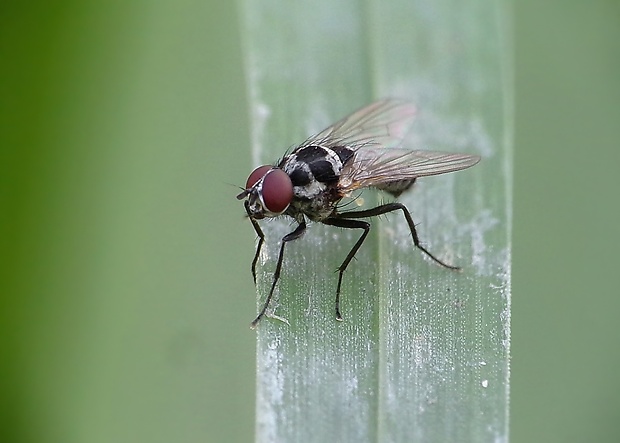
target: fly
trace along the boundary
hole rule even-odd
[[[418,177],[437,175],[469,168],[480,161],[480,156],[420,150],[410,150],[399,146],[417,110],[411,103],[386,98],[362,108],[309,138],[286,155],[275,165],[264,165],[257,168],[250,174],[245,187],[236,199],[244,200],[245,209],[259,240],[251,268],[253,279],[256,284],[256,265],[265,238],[257,220],[285,215],[295,219],[297,227],[282,238],[277,263],[269,293],[260,311],[250,327],[255,327],[267,311],[281,272],[285,244],[303,236],[307,226],[307,220],[341,228],[359,229],[363,232],[338,269],[339,276],[336,291],[335,308],[336,320],[343,321],[340,309],[340,296],[343,274],[368,235],[371,225],[363,219],[401,210],[407,222],[415,246],[439,265],[451,269],[460,269],[442,261],[421,245],[409,210],[401,203],[395,202],[383,204],[368,210],[339,211],[339,202],[353,191],[365,188],[376,188],[397,197],[412,186]]]

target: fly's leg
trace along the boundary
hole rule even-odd
[[[413,239],[414,245],[434,261],[443,267],[454,270],[460,270],[461,268],[456,266],[450,265],[437,258],[424,247],[421,245],[416,231],[414,222],[408,209],[401,203],[395,202],[378,206],[368,210],[346,212],[335,215],[341,219],[351,219],[364,218],[376,216],[399,210],[402,210],[408,224]]]
[[[336,295],[335,307],[336,311],[336,318],[339,322],[343,320],[340,311],[340,293],[343,274],[349,264],[365,240],[370,230],[370,224],[364,221],[341,218],[339,213],[335,217],[329,218],[322,221],[322,223],[329,225],[344,228],[357,229],[361,229],[365,230],[348,254],[343,262],[338,269],[339,274]]]
[[[276,267],[273,278],[273,281],[268,295],[263,306],[258,315],[252,322],[250,326],[253,330],[257,325],[266,312],[270,303],[275,287],[280,275],[283,259],[283,255],[285,244],[290,241],[297,239],[302,236],[306,229],[306,225],[305,221],[302,221],[295,230],[282,238],[279,254]]]
[[[244,205],[247,213],[255,231],[259,239],[254,257],[251,266],[251,270],[253,278],[254,284],[256,284],[256,273],[255,269],[262,246],[264,242],[264,235],[258,223],[251,215],[249,208],[249,204],[247,200],[246,200]]]

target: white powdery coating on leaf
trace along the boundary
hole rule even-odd
[[[276,435],[278,429],[277,422],[283,418],[282,416],[286,414],[286,408],[283,408],[284,402],[284,378],[281,373],[283,365],[283,354],[280,349],[280,342],[277,334],[271,334],[268,336],[264,336],[265,340],[269,340],[266,346],[262,348],[261,358],[257,360],[259,367],[257,373],[259,377],[257,379],[257,397],[256,401],[257,409],[256,413],[257,427],[257,433],[265,441],[274,442],[278,441]]]
[[[468,223],[458,225],[461,236],[468,233],[471,237],[472,251],[472,264],[479,276],[489,276],[494,274],[497,268],[505,259],[506,254],[501,251],[496,251],[488,250],[485,238],[486,233],[498,225],[499,219],[492,216],[491,210],[484,209]]]

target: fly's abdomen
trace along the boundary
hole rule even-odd
[[[416,179],[412,179],[410,180],[401,180],[374,185],[374,187],[378,189],[389,193],[395,197],[397,197],[402,193],[412,187]]]

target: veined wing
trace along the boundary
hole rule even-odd
[[[356,151],[352,160],[343,168],[340,179],[339,184],[343,192],[348,192],[356,189],[388,183],[414,179],[419,177],[437,175],[456,171],[468,168],[480,162],[480,157],[473,155],[419,150],[371,148],[367,148]]]
[[[384,147],[391,147],[399,144],[405,135],[416,113],[416,109],[412,104],[405,101],[393,99],[384,99],[366,106],[356,111],[303,142],[300,147],[316,145],[329,147],[334,146],[346,146],[355,150],[365,146]]]

